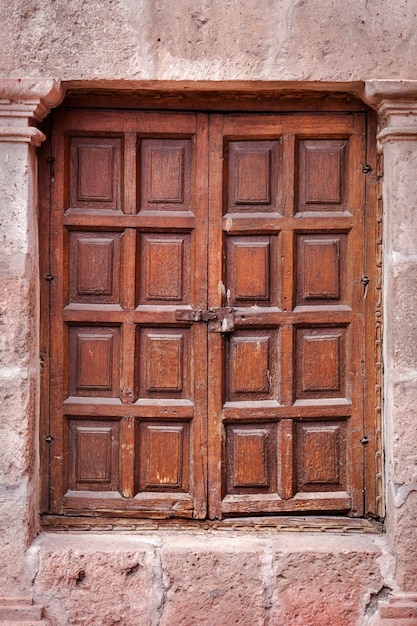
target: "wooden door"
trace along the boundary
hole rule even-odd
[[[101,512],[158,516],[206,517],[206,409],[207,387],[206,327],[177,321],[175,313],[178,308],[207,309],[206,269],[207,263],[207,196],[204,179],[198,176],[197,167],[207,170],[207,117],[195,114],[121,113],[87,111],[58,114],[53,133],[55,180],[52,198],[51,240],[51,421],[51,512],[70,513]]]
[[[363,515],[363,388],[364,323],[363,246],[364,177],[360,167],[364,160],[364,115],[336,116],[252,116],[213,116],[210,137],[210,206],[209,307],[232,307],[234,331],[222,334],[209,333],[209,446],[210,516],[215,517],[301,511],[347,511],[352,515]]]
[[[362,283],[364,248],[364,114],[231,115],[164,112],[68,110],[55,116],[52,143],[54,163],[50,237],[51,340],[50,413],[51,418],[50,513],[209,518],[289,512],[337,511],[363,515],[363,430],[364,288]]]

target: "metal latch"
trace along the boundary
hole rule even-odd
[[[208,328],[209,332],[226,333],[233,332],[235,328],[234,323],[234,308],[220,308],[215,310],[216,315],[215,319],[209,320]]]
[[[234,331],[234,308],[220,307],[206,310],[194,309],[179,309],[175,311],[175,319],[179,321],[192,322],[208,322],[208,331],[210,332],[225,333]]]

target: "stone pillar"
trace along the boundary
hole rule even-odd
[[[384,162],[383,193],[384,221],[383,228],[384,250],[383,270],[384,276],[384,350],[384,425],[386,500],[386,517],[388,538],[397,557],[396,579],[399,591],[409,592],[417,590],[416,550],[417,546],[417,301],[417,81],[390,81],[374,80],[365,84],[364,100],[377,110],[381,124],[378,139]]]
[[[52,80],[32,80],[0,79],[0,567],[1,595],[27,593],[31,585],[22,574],[24,553],[38,530],[39,474],[37,427],[39,416],[39,303],[37,232],[37,167],[36,148],[46,137],[34,125],[62,100],[63,93],[59,85]]]

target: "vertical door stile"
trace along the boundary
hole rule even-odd
[[[366,304],[368,285],[363,283],[363,278],[369,278],[364,274],[365,264],[364,256],[365,252],[365,176],[362,171],[362,166],[366,159],[366,146],[365,115],[357,114],[352,117],[353,133],[350,140],[347,170],[349,174],[349,187],[350,209],[353,215],[353,226],[351,236],[353,240],[351,246],[351,267],[349,273],[351,277],[352,291],[352,298],[351,351],[350,358],[351,362],[352,382],[350,393],[352,404],[351,427],[348,431],[347,447],[348,453],[348,476],[350,476],[352,500],[352,514],[361,517],[364,513],[364,447],[360,441],[363,436],[364,428],[364,377],[363,362],[365,358]]]
[[[52,453],[50,436],[50,357],[50,324],[45,322],[50,313],[50,273],[50,259],[49,261],[51,231],[50,227],[51,215],[51,190],[54,172],[51,141],[51,134],[53,113],[51,113],[46,134],[47,138],[43,150],[47,153],[42,155],[39,160],[41,164],[49,163],[50,167],[39,167],[39,215],[38,242],[40,266],[40,309],[41,319],[39,348],[40,358],[40,414],[41,418],[39,422],[40,448],[40,513],[49,511],[49,473],[50,457]]]
[[[135,455],[136,429],[135,418],[131,416],[126,416],[121,419],[120,426],[121,455],[120,482],[122,495],[126,498],[133,498],[135,494]]]
[[[207,515],[207,461],[208,457],[207,442],[207,402],[208,390],[207,367],[207,325],[196,323],[191,328],[194,348],[191,357],[191,374],[194,387],[194,424],[193,447],[194,517],[198,519],[204,519]],[[207,182],[208,170],[208,142],[209,138],[208,121],[208,115],[199,112],[197,118],[196,151],[193,166],[193,178],[195,182],[195,194],[193,200],[193,204],[196,214],[196,228],[192,251],[193,261],[193,308],[203,310],[207,309],[207,268],[209,264],[208,257],[209,191]]]
[[[278,422],[277,454],[278,458],[278,492],[281,498],[285,500],[294,497],[295,481],[295,425],[293,419],[284,418]],[[280,248],[280,264],[277,270],[276,280],[280,282],[280,300],[279,305],[284,315],[292,314],[295,304],[295,263],[296,257],[295,246],[295,232],[291,229],[285,229],[279,232]],[[296,184],[296,138],[294,133],[288,133],[284,132],[281,139],[280,170],[281,168],[280,187],[282,202],[281,212],[284,218],[294,218],[296,200],[295,196]],[[293,323],[283,323],[279,331],[280,338],[278,359],[280,376],[279,401],[284,407],[291,407],[294,401],[294,374],[296,358],[295,351],[295,337]]]
[[[223,183],[224,151],[222,130],[223,126],[223,116],[214,114],[210,118],[209,185],[209,226],[208,281],[208,307],[223,307],[225,292],[223,264],[223,235],[222,224],[223,202]],[[208,491],[209,496],[208,501],[210,519],[221,519],[222,477],[222,467],[223,427],[221,419],[221,410],[224,394],[224,339],[220,333],[208,333],[208,442],[209,450],[208,473],[209,480]]]
[[[137,132],[124,132],[124,157],[123,180],[123,193],[124,197],[123,212],[128,215],[135,214],[137,210],[137,191],[136,187],[137,175],[136,169],[137,157]]]
[[[128,407],[138,399],[138,390],[136,325],[125,320],[122,324],[121,331],[121,348],[123,357],[121,361],[120,400],[126,407],[125,415],[120,421],[120,487],[122,495],[126,498],[133,498],[135,494],[135,455],[137,423],[134,417],[128,414]],[[135,310],[137,297],[136,290],[136,260],[138,252],[136,228],[126,228],[123,232],[121,238],[121,265],[120,270],[121,276],[120,305],[125,312]],[[127,215],[135,214],[137,210],[137,132],[125,132],[124,136],[123,199],[123,213]]]
[[[380,194],[382,155],[377,159],[375,140],[376,132],[376,121],[371,115],[367,120],[366,164],[372,167],[371,171],[363,175],[365,186],[364,236],[365,240],[364,265],[364,274],[370,281],[364,304],[365,308],[365,357],[363,365],[364,423],[364,434],[367,438],[368,443],[364,445],[365,470],[365,515],[383,517],[383,477],[381,417],[382,409],[382,235],[382,202]],[[376,211],[372,211],[372,206],[376,206]]]
[[[278,424],[278,449],[279,453],[278,466],[278,492],[280,497],[284,500],[291,499],[294,495],[295,478],[294,473],[294,421],[291,419],[281,419]]]
[[[122,350],[123,357],[121,364],[120,398],[123,404],[131,404],[138,399],[137,366],[135,357],[136,335],[136,325],[130,321],[125,319],[122,324],[121,330]],[[121,268],[121,288],[120,301],[124,312],[133,311],[135,307],[136,294],[135,293],[135,274],[137,247],[136,243],[137,238],[135,229],[126,229],[122,235]]]
[[[67,342],[66,329],[62,319],[65,304],[64,299],[65,278],[64,269],[64,248],[63,217],[65,209],[64,203],[66,195],[64,187],[64,177],[67,172],[65,165],[65,147],[64,122],[62,112],[57,112],[54,116],[55,127],[52,133],[52,153],[54,160],[54,179],[51,192],[50,246],[50,269],[51,273],[50,288],[51,307],[50,312],[50,349],[51,353],[50,378],[50,433],[53,440],[51,447],[50,466],[50,512],[60,514],[67,483],[67,455],[65,443],[65,432],[63,416],[63,408],[64,394],[67,387],[67,380],[65,374],[67,370],[67,360],[65,356],[65,346]]]
[[[294,232],[291,230],[285,230],[279,233],[280,241],[280,249],[281,253],[279,270],[275,279],[281,282],[281,298],[280,307],[283,313],[289,318],[289,314],[293,311],[294,305]],[[280,338],[279,346],[280,356],[280,373],[281,377],[280,394],[280,402],[285,406],[291,406],[294,400],[293,385],[294,383],[293,378],[295,354],[294,353],[294,333],[293,324],[290,322],[285,323],[285,317],[283,317],[283,322],[279,330]]]

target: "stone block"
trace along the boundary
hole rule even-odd
[[[416,373],[416,379],[402,382],[397,382],[393,384],[392,395],[393,400],[392,405],[392,433],[390,439],[386,440],[386,444],[388,456],[392,461],[392,479],[398,488],[402,485],[417,484],[417,434],[414,428],[410,428],[410,424],[417,424],[417,371]]]
[[[381,538],[372,536],[310,533],[270,533],[260,534],[229,531],[207,532],[176,532],[163,531],[152,534],[99,534],[91,532],[82,534],[42,534],[29,550],[36,603],[45,605],[45,614],[53,626],[61,626],[82,624],[160,626],[209,626],[225,622],[242,626],[262,626],[276,624],[308,626],[353,626],[363,617],[370,594],[379,592],[384,583],[380,568],[385,567]]]
[[[366,610],[364,599],[371,590],[379,590],[383,585],[381,573],[377,562],[379,550],[361,537],[338,537],[330,534],[320,537],[306,535],[292,539],[293,552],[283,548],[280,540],[274,541],[272,545],[275,550],[273,565],[274,576],[271,582],[271,624],[287,624],[303,626],[350,626],[361,623]]]
[[[410,205],[410,197],[414,198],[417,194],[417,182],[415,176],[409,173],[415,172],[417,167],[417,141],[410,140],[405,142],[387,143],[384,148],[384,243],[388,258],[388,263],[406,261],[408,257],[417,256],[417,214]]]
[[[26,483],[14,488],[2,486],[0,488],[0,570],[1,592],[15,594],[19,591],[30,592],[30,577],[23,576],[25,553],[36,531],[32,514],[34,496]]]
[[[417,542],[417,526],[415,522],[417,519],[417,484],[403,486],[397,485],[397,497],[394,496],[394,505],[390,513],[391,518],[388,527],[390,539],[397,558],[396,580],[400,590],[407,592],[416,592],[417,586],[416,550]]]
[[[385,374],[391,378],[401,376],[401,369],[416,371],[417,367],[416,357],[417,351],[417,334],[415,330],[417,326],[417,263],[415,262],[401,263],[391,267],[391,274],[387,281],[385,292],[385,311],[384,315],[385,323],[384,341],[386,341],[384,352],[387,359],[386,365],[388,369]]]
[[[28,476],[31,457],[30,447],[33,443],[32,422],[33,411],[30,383],[27,377],[27,371],[21,368],[0,367],[0,436],[2,451],[0,458],[0,487],[7,484],[7,488],[12,488],[19,484],[23,477]]]
[[[266,623],[267,609],[265,605],[265,595],[261,577],[261,571],[263,551],[259,541],[251,537],[237,536],[226,536],[201,538],[190,536],[168,536],[164,540],[161,556],[165,588],[164,604],[161,608],[160,626],[191,626],[195,624],[206,626],[225,623],[243,626],[261,626]]]
[[[151,619],[153,614],[157,615],[156,607],[161,604],[163,596],[160,571],[156,554],[158,542],[153,542],[145,537],[136,538],[117,535],[100,536],[87,534],[67,536],[57,534],[42,537],[42,550],[35,546],[31,550],[36,550],[40,568],[35,572],[34,595],[37,601],[45,606],[45,614],[53,626],[77,625],[124,626],[138,625],[149,626],[157,623]]]
[[[124,626],[210,626],[227,623],[242,626],[262,626],[276,624],[308,626],[351,626],[361,623],[371,593],[377,594],[384,584],[382,569],[388,570],[385,544],[382,538],[375,536],[311,533],[251,533],[222,530],[205,532],[178,532],[162,531],[152,534],[134,534],[63,533],[59,534],[45,533],[38,538],[28,552],[36,602],[45,606],[45,614],[53,626],[81,625]]]

